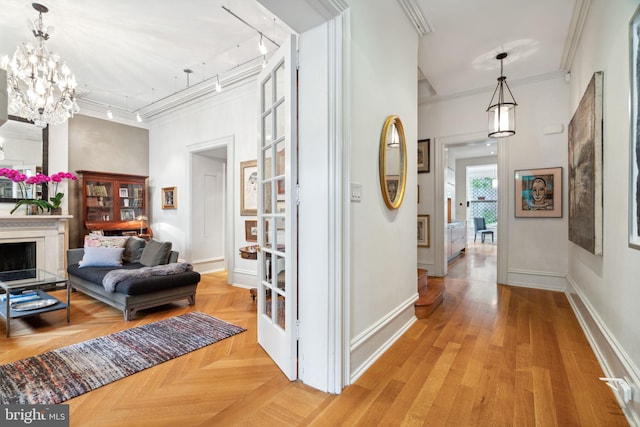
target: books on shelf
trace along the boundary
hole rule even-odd
[[[105,197],[109,196],[106,185],[94,184],[87,184],[86,186],[86,190],[87,196],[101,196]]]

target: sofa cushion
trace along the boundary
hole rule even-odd
[[[139,261],[142,264],[149,267],[163,264],[167,264],[172,246],[172,242],[162,242],[152,239],[146,243]]]
[[[85,236],[84,245],[85,248],[90,247],[115,247],[124,248],[129,236],[102,236],[90,234]]]
[[[78,277],[85,280],[90,281],[102,286],[102,281],[105,275],[110,271],[116,269],[135,269],[143,267],[143,265],[139,263],[125,263],[120,266],[115,267],[113,266],[103,266],[87,268],[82,268],[77,264],[69,265],[67,269],[68,274]]]
[[[79,266],[80,268],[93,267],[112,267],[116,266],[118,267],[122,265],[122,255],[124,251],[124,248],[110,247],[88,247],[84,249],[84,253],[82,261],[80,261]]]
[[[200,274],[193,271],[185,271],[183,272],[170,275],[128,279],[118,283],[115,288],[115,292],[123,293],[131,295],[138,295],[157,291],[166,290],[199,283],[200,279]]]
[[[123,262],[138,262],[141,256],[143,250],[146,244],[145,240],[134,236],[129,238],[124,245]]]
[[[200,274],[193,271],[186,271],[180,273],[164,276],[155,276],[143,278],[134,278],[125,280],[118,283],[115,288],[115,292],[124,294],[135,295],[141,295],[147,293],[196,284],[200,282]],[[103,267],[81,268],[77,264],[71,265],[66,269],[69,275],[92,282],[101,287],[105,276],[110,271],[116,269],[136,269],[144,266],[139,263],[125,263],[120,267]]]

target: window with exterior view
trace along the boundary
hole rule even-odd
[[[469,205],[471,218],[480,217],[484,217],[487,224],[489,224],[497,222],[497,187],[494,183],[494,177],[475,177],[470,179],[470,201]]]

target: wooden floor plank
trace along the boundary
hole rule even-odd
[[[4,338],[4,327],[0,325],[0,364],[191,311],[200,311],[246,328],[246,332],[133,375],[68,401],[72,426],[234,426],[404,426],[408,425],[443,426],[541,426],[566,425],[623,426],[628,425],[610,389],[597,378],[603,373],[563,293],[496,285],[495,244],[471,244],[466,254],[451,264],[448,277],[428,279],[445,283],[447,292],[441,305],[427,319],[419,320],[366,372],[340,395],[330,395],[313,389],[300,382],[289,382],[257,342],[255,305],[247,290],[227,286],[225,273],[204,274],[194,307],[179,303],[141,312],[136,319],[125,323],[120,312],[78,292],[72,295],[71,324],[66,324],[63,312],[51,313],[33,319],[14,321],[11,338]]]

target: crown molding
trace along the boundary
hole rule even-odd
[[[576,0],[573,9],[569,31],[566,38],[560,64],[560,69],[566,72],[570,72],[574,58],[582,33],[586,19],[588,15],[591,3],[591,0]]]
[[[147,119],[151,119],[165,112],[179,107],[216,92],[216,78],[210,78],[199,83],[156,101],[146,106],[140,108],[139,111],[143,118]],[[262,70],[261,63],[253,66],[246,68],[234,74],[229,75],[224,78],[220,78],[220,83],[224,92],[225,88],[255,76]]]
[[[433,32],[433,27],[429,23],[420,7],[415,0],[398,0],[398,4],[399,3],[420,37],[432,32]]]
[[[343,0],[305,0],[308,5],[312,8],[326,20],[330,20],[339,15],[343,12],[348,8],[348,4]]]
[[[135,127],[149,129],[149,125],[146,121],[138,122],[136,118],[136,112],[132,112],[117,106],[109,106],[103,103],[85,98],[77,100],[80,110],[76,115],[81,115],[114,122]],[[107,110],[111,109],[113,115],[113,119],[107,119]]]
[[[418,100],[418,104],[431,104],[443,101],[447,101],[479,94],[490,93],[495,90],[495,85],[492,85],[460,92],[452,94],[440,96],[424,97]],[[509,86],[514,87],[526,85],[554,79],[561,78],[564,80],[566,73],[564,70],[559,70],[522,79],[509,81]]]

